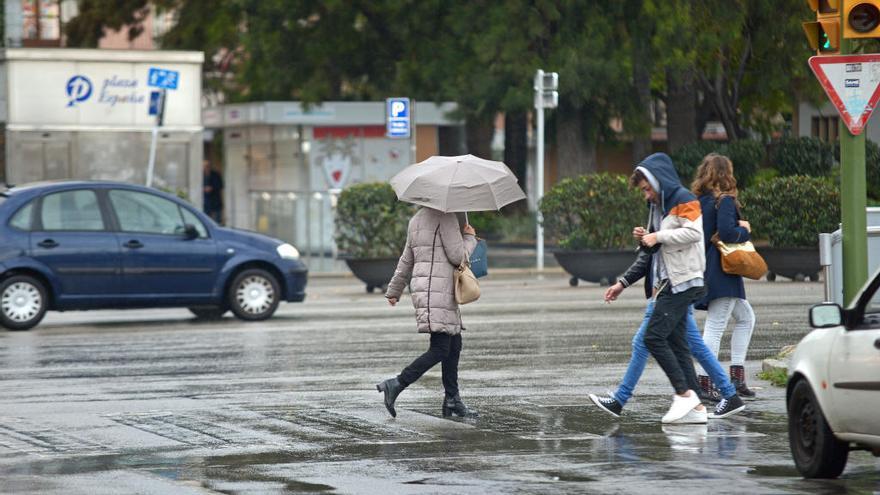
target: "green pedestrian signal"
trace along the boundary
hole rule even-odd
[[[810,46],[819,55],[833,55],[838,53],[840,49],[840,5],[839,0],[808,0],[811,9],[816,12],[816,20],[802,23]]]

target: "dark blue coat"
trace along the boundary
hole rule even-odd
[[[699,199],[701,205],[706,253],[706,270],[704,274],[704,282],[707,290],[705,298],[694,306],[698,309],[707,309],[708,303],[715,299],[723,297],[734,297],[742,299],[746,298],[742,276],[725,274],[721,268],[720,253],[710,239],[717,230],[721,242],[730,243],[740,243],[750,240],[749,232],[745,228],[738,225],[739,216],[736,207],[735,200],[729,196],[725,196],[716,204],[715,196],[710,193],[701,195]]]

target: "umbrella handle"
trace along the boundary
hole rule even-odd
[[[466,225],[469,225],[468,214],[469,213],[465,212]]]

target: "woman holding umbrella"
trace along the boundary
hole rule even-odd
[[[419,333],[430,333],[430,347],[399,374],[378,384],[377,389],[384,394],[385,405],[392,417],[396,417],[395,402],[400,393],[438,363],[442,363],[442,381],[445,393],[442,409],[442,416],[472,417],[478,415],[461,401],[458,385],[458,366],[462,343],[461,333],[464,329],[454,291],[454,271],[470,256],[477,244],[474,229],[467,224],[460,228],[455,212],[498,209],[502,206],[525,197],[509,169],[504,164],[466,155],[455,157],[434,157],[406,169],[390,180],[399,199],[424,206],[409,221],[406,244],[385,296],[391,306],[397,304],[405,287],[409,282]]]

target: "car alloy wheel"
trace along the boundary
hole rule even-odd
[[[268,318],[275,312],[279,303],[280,293],[278,283],[270,273],[261,269],[250,269],[242,272],[235,279],[231,287],[229,298],[230,307],[237,317],[247,320],[260,320]]]
[[[4,280],[0,286],[0,321],[4,327],[14,330],[24,330],[29,329],[38,324],[45,314],[47,307],[47,301],[46,292],[42,284],[34,278],[26,275],[17,275]]]

